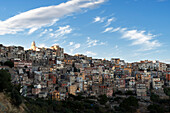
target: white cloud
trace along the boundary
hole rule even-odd
[[[113,29],[113,27],[110,27],[106,28],[103,32],[103,33],[107,32],[111,32]]]
[[[73,41],[72,44],[70,48],[70,52],[71,54],[77,49],[81,47],[81,44],[79,43],[75,44]]]
[[[95,17],[93,22],[95,23],[96,22],[100,22],[100,23],[104,22],[105,18],[106,17],[102,17],[96,16],[98,17]]]
[[[119,27],[114,29],[110,32],[116,32],[120,30],[124,31],[124,28],[122,29]]]
[[[72,27],[71,29],[70,25],[65,25],[67,26],[60,26],[58,30],[57,30],[53,33],[51,33],[51,36],[54,37],[61,37],[67,34],[70,34],[72,31]]]
[[[55,34],[53,33],[48,34],[52,37],[54,37]]]
[[[50,28],[49,30],[50,32],[54,30]]]
[[[15,34],[18,32],[23,31],[26,29],[30,30],[30,29],[34,28],[39,28],[52,25],[62,17],[73,13],[81,10],[82,9],[90,8],[103,3],[107,0],[70,0],[62,4],[51,6],[46,7],[42,7],[24,12],[14,16],[4,21],[0,21],[0,35],[11,34]],[[31,31],[30,32],[31,34]]]
[[[109,26],[112,22],[116,21],[116,19],[117,18],[113,17],[109,19],[108,19],[106,24],[105,27]]]
[[[62,40],[68,37],[66,35],[70,34],[70,32],[71,34],[73,29],[69,26],[71,25],[65,25],[67,26],[62,26],[58,27],[58,29],[57,30],[52,32],[51,30],[51,33],[49,29],[48,31],[49,33],[47,34],[51,37],[49,38],[48,36],[46,40],[50,40],[48,39],[53,38],[56,39],[54,41],[56,42],[60,40]]]
[[[39,44],[38,47],[43,48],[41,47],[46,47],[47,49],[47,46],[43,43],[41,44]]]
[[[161,44],[158,40],[154,39],[157,35],[154,35],[150,33],[146,33],[146,31],[132,30],[128,30],[127,28],[123,28],[119,27],[114,29],[113,27],[109,27],[107,28],[102,32],[120,32],[122,34],[122,38],[125,38],[129,40],[132,40],[132,44],[130,45],[139,45],[143,47],[138,51],[145,51],[154,49],[161,46]]]
[[[115,28],[111,27],[107,27],[103,32],[103,33],[110,32],[116,32],[121,30],[124,31],[126,29],[124,28],[119,28],[121,27]]]
[[[163,62],[165,62],[170,63],[170,59],[164,59]]]
[[[88,36],[87,43],[88,47],[96,46],[98,42],[98,40],[91,40],[90,36],[89,38]]]
[[[104,42],[100,42],[99,46],[100,45],[106,45],[106,43]]]
[[[125,39],[131,40],[133,41],[131,45],[141,45],[142,47],[143,48],[139,50],[142,51],[151,50],[161,46],[161,43],[157,40],[153,39],[157,36],[150,33],[146,33],[146,31],[130,30],[125,30],[120,32],[123,34],[122,38],[127,38]]]
[[[87,39],[87,47],[90,47],[100,45],[105,45],[107,43],[101,42],[98,40],[92,40],[89,36]]]
[[[75,42],[70,42],[69,44],[71,47],[74,43]]]
[[[42,36],[48,32],[48,30],[46,28],[41,34],[40,32],[40,36]]]
[[[37,28],[31,28],[28,33],[29,35],[36,31],[37,30],[39,29]]]
[[[118,49],[118,45],[117,46],[116,44],[115,49]]]
[[[85,55],[86,54],[88,56],[96,56],[98,54],[90,51],[86,51]]]
[[[74,48],[76,49],[80,48],[81,45],[78,43],[79,44],[75,44]]]

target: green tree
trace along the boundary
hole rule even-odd
[[[121,111],[124,112],[132,112],[130,113],[136,112],[136,110],[138,107],[139,106],[138,101],[135,97],[131,96],[127,98],[122,101],[119,106]]]
[[[135,94],[131,91],[128,91],[124,94],[127,95],[133,95]]]
[[[159,105],[153,104],[154,105],[149,105],[147,109],[151,112],[149,113],[164,113],[164,109]]]
[[[105,105],[108,100],[107,96],[104,94],[105,95],[100,95],[98,101],[99,99],[100,104]]]
[[[115,94],[122,95],[123,93],[123,92],[119,90],[115,92]]]
[[[22,98],[20,94],[16,88],[13,88],[12,92],[11,93],[11,98],[14,105],[19,106],[22,102]]]
[[[164,93],[168,96],[170,96],[170,88],[164,88]]]
[[[10,61],[6,61],[4,64],[5,66],[9,66],[10,68],[14,67],[14,62]]]
[[[151,93],[150,99],[152,100],[150,101],[157,102],[159,101],[159,95],[157,95],[153,93]]]
[[[0,70],[0,92],[5,91],[3,90],[8,91],[10,91],[12,87],[11,80],[11,75],[5,70]]]

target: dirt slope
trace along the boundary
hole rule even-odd
[[[2,93],[0,93],[0,113],[25,113],[24,107],[23,103],[19,108],[14,106],[15,105],[12,105],[9,97],[8,97]]]

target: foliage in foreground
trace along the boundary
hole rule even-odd
[[[16,86],[15,84],[15,86],[11,84],[11,76],[8,72],[7,70],[0,70],[0,92],[4,92],[8,94],[11,98],[12,104],[18,107],[22,102],[23,101],[22,97],[19,92],[20,88],[20,85]]]
[[[27,112],[30,113],[103,113],[107,112],[108,113],[112,113],[112,111],[107,109],[104,107],[100,107],[99,105],[95,104],[94,105],[91,101],[83,100],[80,101],[76,100],[74,101],[70,100],[62,101],[48,100],[36,99],[38,100],[26,99],[27,102],[26,103],[27,108],[28,108]]]
[[[132,113],[136,112],[136,111],[138,107],[139,106],[138,101],[135,97],[131,96],[125,99],[120,103],[119,107],[116,107],[116,110],[121,112]]]

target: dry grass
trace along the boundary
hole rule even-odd
[[[18,107],[15,107],[15,106],[11,104],[11,102],[10,98],[5,95],[2,93],[0,93],[0,113],[25,113],[24,106],[26,105],[23,104]]]

